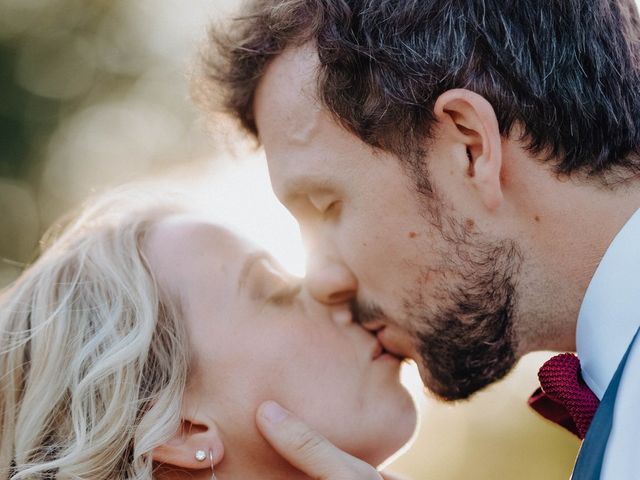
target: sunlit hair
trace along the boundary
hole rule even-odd
[[[369,145],[394,153],[413,167],[422,165],[426,148],[436,133],[435,101],[445,90],[467,88],[485,97],[494,108],[502,136],[523,140],[528,149],[553,165],[558,174],[580,172],[606,180],[614,170],[625,178],[640,172],[640,67],[639,16],[634,0],[520,0],[506,3],[502,0],[249,0],[233,24],[212,29],[211,41],[203,54],[201,73],[195,76],[195,98],[207,107],[231,113],[254,137],[258,135],[253,109],[255,92],[270,62],[287,49],[310,43],[318,53],[316,94],[321,104],[347,129]],[[425,171],[418,171],[424,184]]]
[[[58,234],[50,235],[42,255],[0,298],[0,478],[20,479],[33,478],[149,479],[152,475],[151,450],[165,441],[177,430],[188,367],[187,339],[185,329],[175,313],[176,308],[163,301],[142,250],[145,234],[159,219],[182,209],[171,202],[159,202],[159,196],[135,194],[130,190],[113,192],[90,201]]]

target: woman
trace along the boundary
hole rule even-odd
[[[212,478],[212,468],[218,479],[305,479],[267,445],[254,422],[257,407],[268,397],[303,415],[304,419],[341,448],[376,466],[407,442],[415,428],[416,414],[412,400],[399,382],[399,360],[384,353],[374,336],[352,323],[348,306],[330,307],[314,302],[298,280],[288,275],[270,256],[226,229],[185,214],[172,203],[115,192],[92,203],[60,233],[41,257],[1,296],[0,307],[0,477],[15,480],[26,478],[87,479]]]

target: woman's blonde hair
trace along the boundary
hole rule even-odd
[[[174,202],[158,201],[159,195],[134,194],[132,189],[121,189],[93,200],[57,235],[39,259],[11,286],[0,295],[0,478],[115,479],[149,479],[152,475],[151,451],[177,431],[188,368],[188,343],[185,329],[174,308],[162,298],[144,256],[142,247],[146,231],[161,218],[181,210]]]

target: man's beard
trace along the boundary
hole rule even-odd
[[[424,268],[414,286],[406,291],[403,300],[404,310],[401,318],[392,319],[375,303],[354,305],[359,323],[365,324],[375,319],[386,318],[410,334],[414,340],[424,384],[433,394],[446,401],[465,399],[486,386],[504,377],[516,363],[517,339],[514,332],[514,313],[516,302],[515,283],[523,259],[514,241],[487,241],[480,234],[458,225],[457,231],[440,231],[445,239],[446,251],[440,251],[438,257],[444,259],[437,268]],[[424,293],[426,289],[436,292],[427,299]],[[452,225],[453,219],[449,218],[448,223]]]
[[[423,380],[428,389],[441,399],[449,401],[464,399],[481,389],[505,376],[515,366],[517,341],[514,331],[514,313],[516,301],[515,284],[521,261],[521,256],[514,242],[482,242],[479,233],[470,237],[457,239],[449,248],[455,252],[446,262],[443,272],[423,272],[416,289],[409,293],[405,300],[405,321],[414,327],[418,353],[423,371]],[[421,289],[430,287],[438,290],[430,302],[425,301]],[[443,279],[441,285],[433,284],[434,279]],[[423,285],[428,277],[430,285]]]

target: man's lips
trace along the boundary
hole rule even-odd
[[[370,314],[362,316],[363,309],[357,308],[352,305],[350,309],[352,314],[352,320],[376,336],[377,340],[370,357],[374,360],[386,354],[399,360],[402,361],[411,356],[410,352],[406,348],[402,348],[402,344],[393,340],[396,335],[389,335],[389,320],[383,315],[378,315]],[[378,309],[374,309],[377,314],[383,313]]]
[[[376,336],[381,349],[382,349],[382,354],[387,353],[401,360],[404,360],[412,357],[411,352],[408,351],[400,345],[393,339],[393,335],[390,334],[387,328],[383,327],[376,332]]]
[[[385,328],[387,324],[383,319],[377,319],[375,320],[369,320],[365,322],[362,322],[356,321],[356,323],[360,323],[361,326],[367,330],[368,330],[374,333],[380,330]]]
[[[383,356],[387,356],[396,358],[399,362],[405,360],[405,357],[392,352],[386,349],[379,340],[375,342],[375,345],[371,355],[371,360],[376,360]]]

